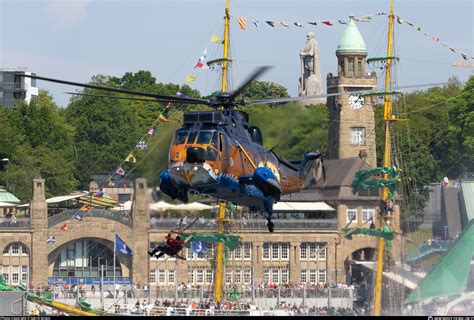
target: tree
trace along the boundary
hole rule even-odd
[[[244,100],[251,100],[270,99],[285,98],[289,97],[288,91],[284,86],[277,84],[273,82],[261,81],[254,81],[248,86],[243,94]]]

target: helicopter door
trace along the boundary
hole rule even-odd
[[[220,171],[225,172],[229,170],[225,170],[229,167],[230,153],[229,144],[227,138],[223,133],[219,133],[219,148],[221,163]]]

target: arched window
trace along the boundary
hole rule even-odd
[[[2,262],[0,265],[0,275],[5,279],[6,283],[12,286],[16,286],[22,283],[28,286],[29,280],[29,251],[27,246],[19,242],[14,242],[6,246],[3,251],[3,257]]]

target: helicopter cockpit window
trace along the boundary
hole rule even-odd
[[[177,130],[175,136],[173,143],[175,145],[183,144],[185,143],[188,131],[189,130],[182,129],[181,130]]]
[[[199,133],[196,144],[210,144],[214,132],[209,130],[201,130]]]
[[[197,133],[196,131],[191,131],[193,132],[190,132],[188,137],[187,144],[193,144],[195,140]]]
[[[218,147],[218,134],[219,133],[215,132],[214,133],[211,143],[217,150]]]

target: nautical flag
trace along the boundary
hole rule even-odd
[[[79,212],[76,212],[73,216],[74,219],[78,221],[82,221],[83,217],[83,216],[82,212],[78,211]],[[89,211],[93,208],[92,207],[88,205],[84,205],[80,210],[84,211]],[[84,206],[86,208],[83,210]]]
[[[281,21],[280,24],[285,27],[289,27],[289,24],[287,22]]]
[[[400,25],[401,24],[403,23],[403,19],[399,16],[397,16],[397,21]]]
[[[120,166],[116,169],[115,173],[119,175],[123,175],[125,174],[125,170]]]
[[[204,61],[207,55],[207,48],[206,48],[203,53],[198,60],[198,61],[194,67],[195,68],[208,68],[204,63]]]
[[[92,210],[92,206],[89,204],[84,204],[80,209],[80,211],[84,211],[88,212]],[[79,220],[79,221],[83,219],[81,218],[82,219],[77,219],[75,220]]]
[[[211,42],[218,43],[218,44],[222,44],[223,42],[220,38],[214,35],[211,37]]]
[[[208,244],[207,242],[197,241],[192,241],[191,244],[191,250],[196,253],[203,253],[208,251]]]
[[[415,25],[407,21],[405,21],[407,24],[413,27]]]
[[[158,118],[158,121],[161,122],[169,122],[171,121],[164,116],[162,115],[164,114],[160,114]]]
[[[416,27],[417,32],[418,31],[421,31],[423,29],[420,27]]]
[[[118,253],[126,255],[130,255],[133,253],[131,248],[122,240],[118,234],[115,234],[115,252]]]
[[[387,15],[387,13],[383,12],[379,12],[379,13],[374,14],[376,15]]]
[[[302,24],[298,22],[294,22],[294,25],[298,27],[303,27],[303,25]]]
[[[437,37],[432,37],[433,41],[438,42],[439,42],[440,39]]]
[[[312,25],[317,26],[317,22],[307,22],[307,23]]]
[[[238,22],[241,30],[246,30],[246,23],[247,19],[246,18],[238,17]]]
[[[185,78],[185,82],[191,83],[195,81],[196,79],[195,77],[190,74],[191,75],[189,75]]]
[[[454,53],[456,53],[456,50],[453,48],[448,48]]]
[[[265,21],[266,23],[272,27],[275,27],[276,26],[276,22],[270,21]]]
[[[468,56],[465,54],[461,52],[460,53],[460,54],[463,58],[464,60],[468,60]]]
[[[137,161],[132,152],[125,158],[124,162],[125,160],[125,162],[136,163]]]
[[[362,18],[366,19],[370,19],[368,20],[372,19],[370,16],[366,15],[367,16],[363,16]]]
[[[46,239],[47,244],[53,244],[56,240],[55,236],[54,235],[50,235],[52,236],[49,236],[47,240]]]
[[[449,46],[441,42],[440,43],[441,45],[445,47],[447,47]]]
[[[258,30],[259,21],[257,20],[251,20],[251,21],[255,26]]]
[[[329,21],[324,21],[320,22],[322,23],[329,26],[333,26],[333,24]]]
[[[143,149],[147,149],[148,147],[148,145],[143,138],[139,141],[139,142],[136,147],[143,150]],[[116,173],[118,173],[117,171]]]
[[[147,134],[152,136],[156,135],[156,130],[154,128],[150,128],[147,130]]]
[[[60,231],[64,231],[66,232],[68,231],[68,227],[67,223],[64,223],[59,229]]]
[[[343,20],[339,20],[337,21],[341,24],[346,24],[348,23]]]

